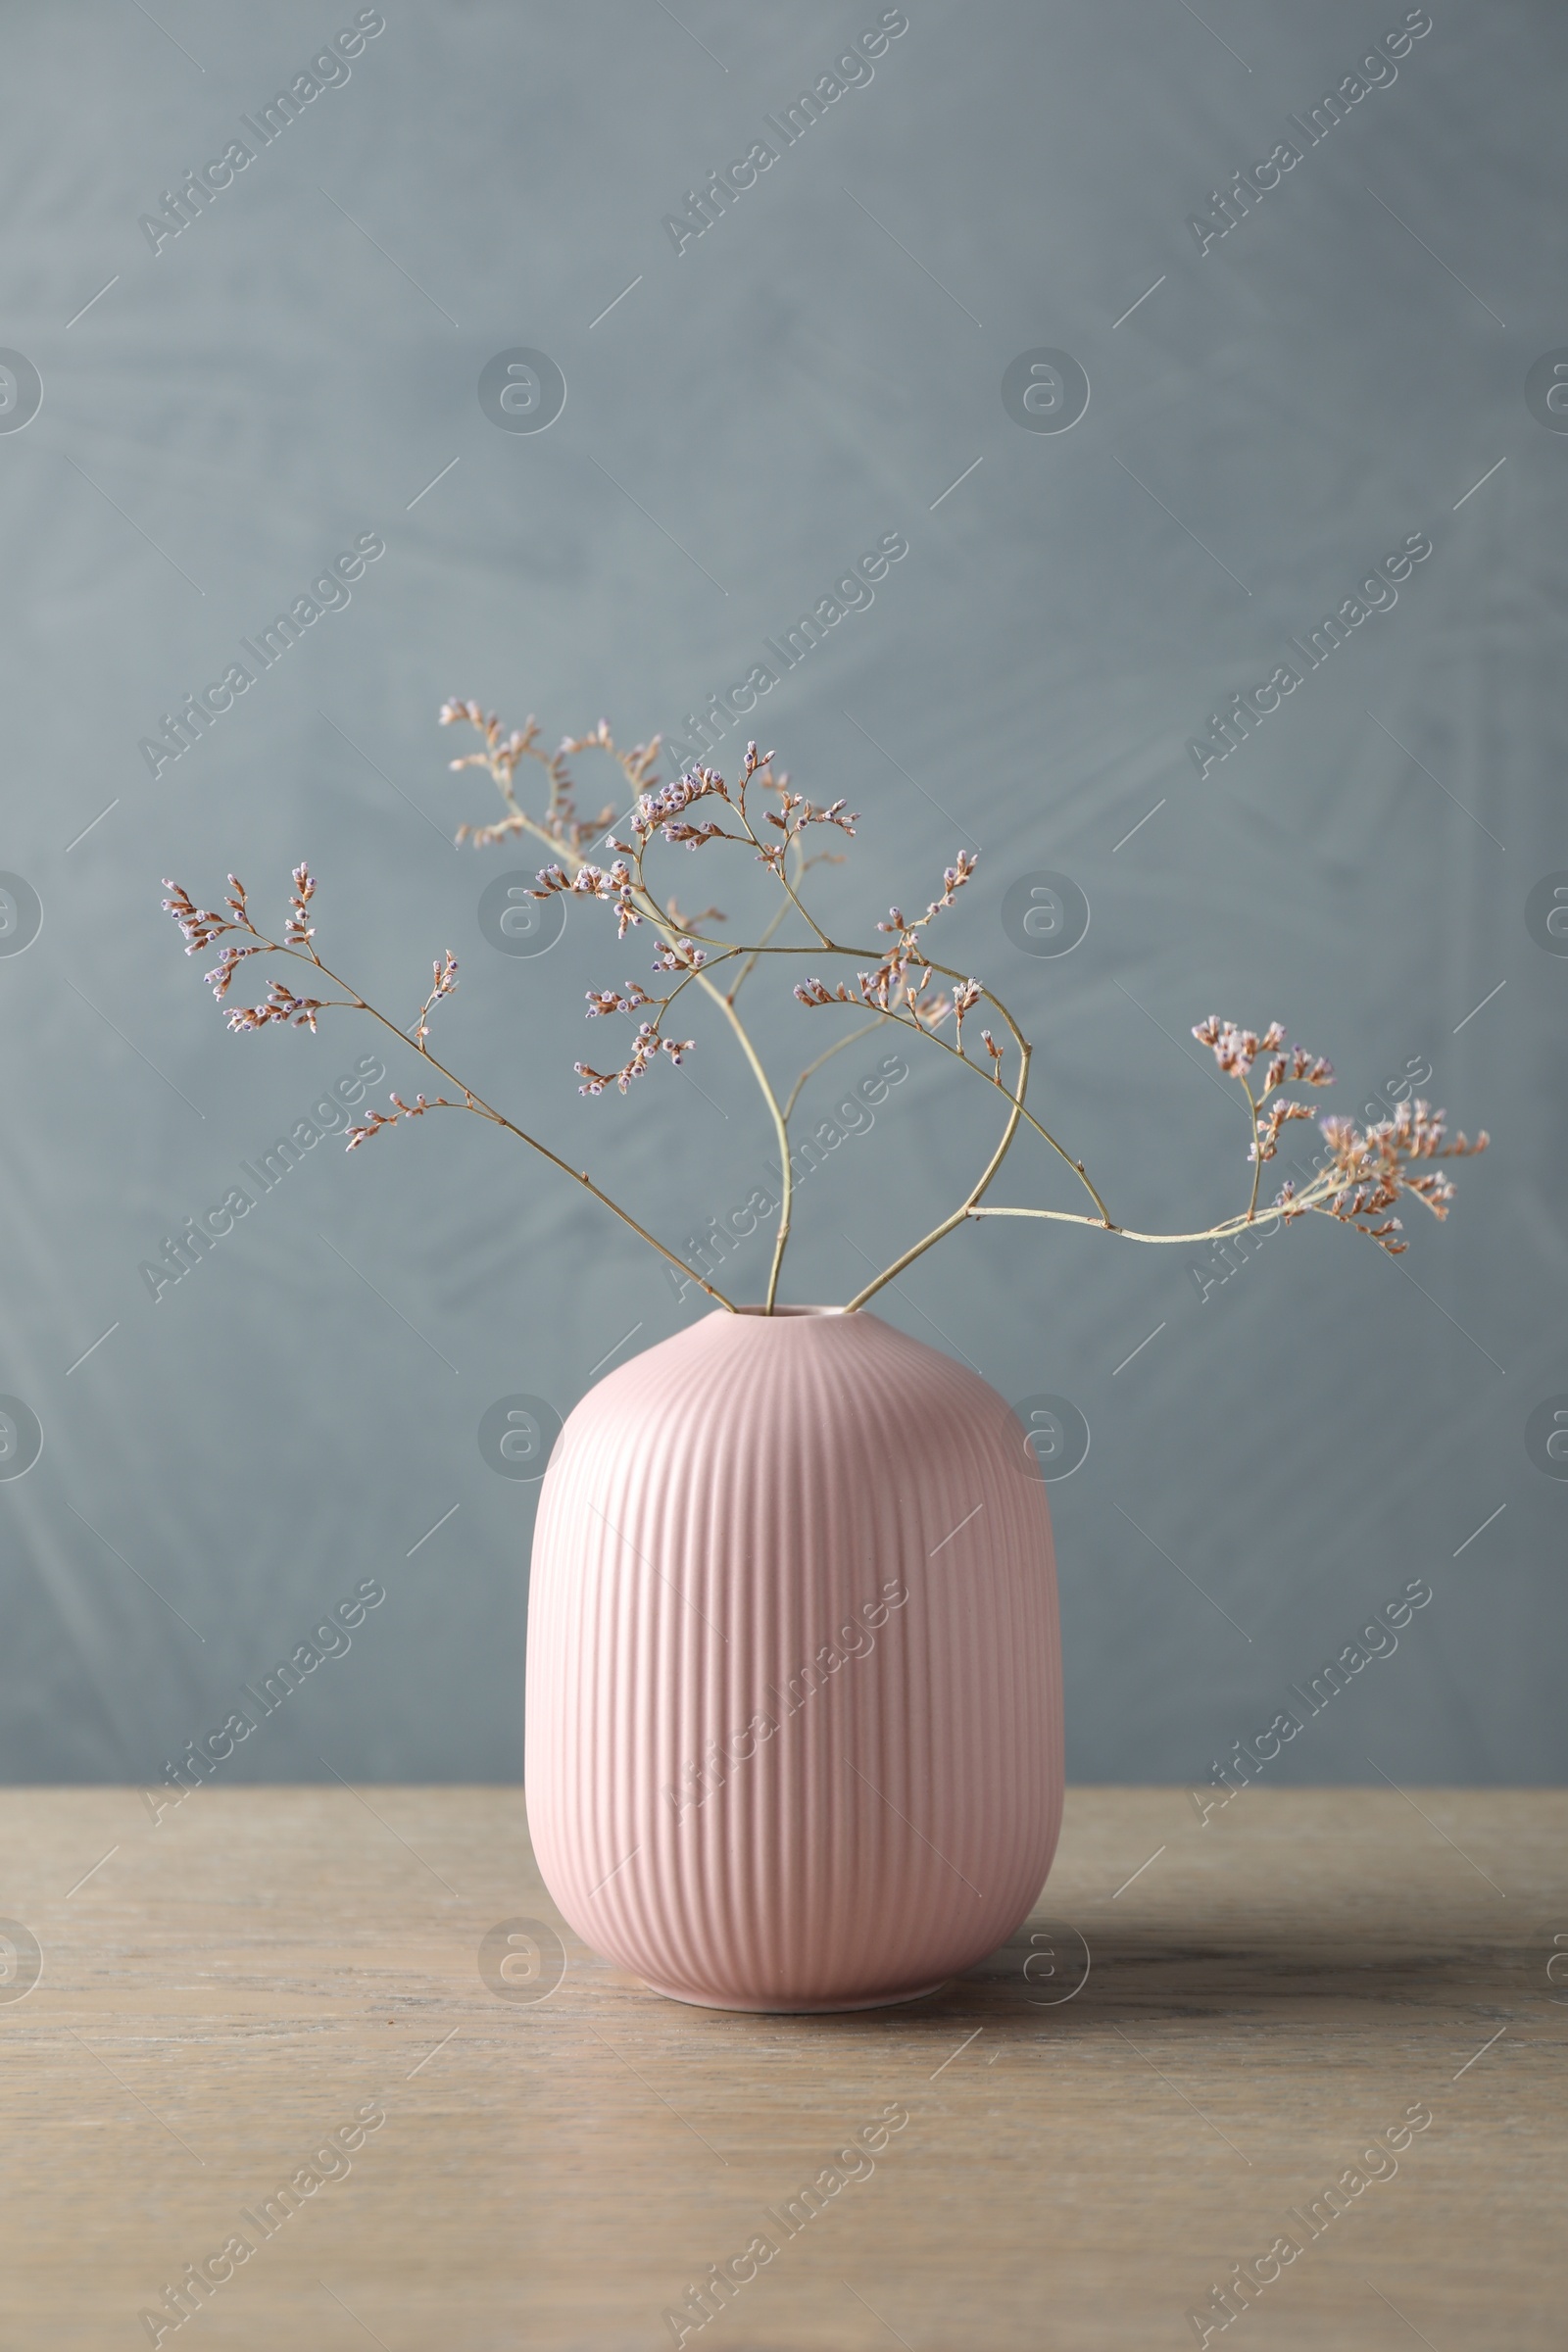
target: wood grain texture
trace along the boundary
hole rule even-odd
[[[566,1972],[547,2001],[502,1999],[480,1978],[477,1947],[498,1921],[554,1916],[532,1867],[518,1790],[340,1787],[199,1792],[155,1826],[133,1789],[0,1794],[0,1913],[32,1931],[44,1972],[25,1999],[0,2000],[0,2089],[8,2149],[0,2224],[0,2348],[93,2352],[151,2340],[137,2314],[239,2230],[257,2250],[165,2344],[422,2352],[637,2352],[675,2340],[662,2313],[761,2231],[780,2249],[688,2345],[969,2352],[1193,2344],[1187,2310],[1293,2228],[1305,2249],[1212,2344],[1351,2352],[1560,2352],[1568,2326],[1568,1986],[1547,1977],[1552,1950],[1568,1951],[1568,1796],[1554,1792],[1250,1791],[1201,1828],[1184,1791],[1069,1789],[1060,1854],[1035,1918],[1014,1943],[944,1992],[906,2009],[828,2019],[737,2017],[662,2002],[565,1937]],[[368,2100],[385,2123],[266,2240],[243,2221]],[[1433,2121],[1314,2240],[1291,2222],[1417,2101]],[[892,2102],[909,2121],[792,2236],[769,2219]],[[1093,1953],[1089,1979],[1069,2001],[1045,1998],[1074,1982],[1078,1936]]]

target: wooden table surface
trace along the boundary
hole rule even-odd
[[[746,2017],[674,2005],[649,1994],[562,1931],[565,1970],[546,1998],[527,1944],[484,1937],[521,1919],[561,1928],[533,1868],[519,1790],[341,1787],[198,1792],[156,1825],[134,1789],[0,1793],[0,2036],[6,2157],[0,2211],[0,2346],[7,2352],[163,2344],[422,2352],[619,2352],[676,2342],[675,2309],[718,2263],[745,2278],[681,2316],[687,2345],[963,2352],[1191,2345],[1205,2307],[1210,2343],[1352,2352],[1559,2352],[1568,2339],[1568,1796],[1554,1792],[1249,1791],[1202,1827],[1183,1790],[1070,1789],[1059,1859],[1030,1927],[978,1970],[912,2007],[828,2019]],[[1254,2265],[1229,2323],[1210,2297]],[[220,2280],[199,2297],[186,2268],[210,2263]],[[164,2300],[184,2279],[189,2318]]]

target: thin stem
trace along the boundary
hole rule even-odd
[[[1255,1200],[1248,1210],[1220,1221],[1203,1231],[1184,1233],[1148,1233],[1123,1227],[1102,1225],[1101,1220],[1073,1212],[1010,1205],[977,1205],[968,1212],[974,1217],[1020,1217],[1071,1223],[1093,1230],[1103,1230],[1128,1241],[1152,1246],[1189,1245],[1207,1241],[1222,1240],[1244,1231],[1255,1222]],[[1318,1176],[1305,1191],[1293,1197],[1287,1207],[1268,1210],[1285,1224],[1305,1213],[1335,1214],[1326,1204],[1334,1197],[1348,1189],[1342,1172],[1331,1169]]]
[[[820,953],[842,956],[858,963],[879,963],[882,951],[836,943],[818,932],[817,944],[775,947],[760,943],[745,952],[752,960],[760,956],[814,956]],[[1100,1221],[1114,1230],[1114,1221],[1085,1168],[1024,1104],[1021,1115],[1078,1178],[1102,1213]],[[987,1083],[996,1084],[990,1073],[930,1028],[891,1008],[880,1016],[931,1041]],[[983,1000],[995,1006],[1022,1054],[1027,1044],[1012,1013],[988,986],[982,990]],[[922,958],[926,970],[958,982],[967,976],[959,969]],[[734,952],[730,944],[711,940],[705,935],[693,933],[687,935],[698,944]],[[847,1000],[852,1009],[862,1009],[862,1000]]]
[[[789,906],[787,901],[780,905],[762,932],[760,939],[755,948],[747,952],[747,960],[728,993],[729,1001],[733,1004],[746,980],[755,967],[758,957],[765,949],[787,916]],[[798,881],[804,869],[804,860],[797,874]],[[799,850],[799,843],[791,845]]]
[[[802,916],[821,948],[831,950],[832,944],[798,896],[787,876],[787,844],[785,863],[772,868],[781,887],[790,903]],[[746,830],[747,837],[760,855],[763,845],[754,830],[744,805],[744,789],[740,799],[732,804]],[[795,953],[803,953],[808,951],[796,949]]]
[[[704,974],[697,975],[729,1022],[752,1068],[771,1119],[780,1159],[781,1202],[763,1308],[765,1314],[773,1312],[792,1223],[794,1185],[786,1119],[764,1067],[735,1006],[734,998],[760,954],[771,952],[766,945],[786,909],[781,908],[730,991],[725,993]],[[787,876],[788,844],[783,865],[772,868],[788,901],[802,915],[823,948],[829,943],[797,896]],[[760,852],[762,847],[745,809],[745,781],[730,807],[736,811],[752,846]],[[643,870],[647,844],[640,843],[635,855],[637,885],[656,911],[659,906],[645,882]],[[740,951],[725,943],[710,943],[719,949],[721,961]],[[666,919],[659,909],[654,917],[662,934]],[[813,952],[796,948],[795,954]]]
[[[1100,1210],[1099,1221],[1108,1229],[1116,1229],[1100,1195],[1084,1167],[1035,1116],[1022,1102],[1021,1095],[1017,1098],[1022,1119],[1038,1133],[1076,1175]],[[988,1084],[996,1086],[999,1082],[958,1048],[919,1022],[895,1012],[885,1016],[929,1040]],[[983,992],[987,1001],[995,1004],[1010,1031],[1022,1055],[1031,1053],[1007,1008],[988,989]],[[951,968],[932,964],[931,969],[951,978],[962,977]]]
[[[762,1065],[728,997],[705,971],[692,975],[726,1017],[741,1044],[777,1131],[782,1124],[776,1100]],[[638,884],[646,904],[645,918],[662,939],[681,939],[715,949],[725,960],[744,952],[730,942],[715,941],[688,929],[675,926],[642,879],[639,857]],[[547,846],[575,872],[590,862],[584,854],[560,841],[520,808],[515,809],[521,827]]]
[[[348,992],[348,1007],[366,1012],[464,1093],[465,1106],[513,1134],[583,1188],[647,1244],[728,1311],[737,1312],[733,1301],[682,1261],[584,1172],[576,1169],[547,1146],[496,1109],[428,1051],[427,1046],[417,1044],[319,957],[313,948],[307,953],[285,947],[248,926],[269,950],[311,964]]]
[[[1192,1244],[1226,1238],[1247,1228],[1253,1220],[1244,1213],[1200,1232],[1173,1234],[1151,1234],[1120,1226],[1106,1226],[1099,1219],[1079,1213],[1009,1205],[977,1205],[967,1213],[973,1217],[1022,1217],[1069,1223],[1132,1242],[1152,1245]],[[1305,1213],[1317,1211],[1318,1203],[1292,1201],[1293,1212],[1299,1207]]]
[[[793,1179],[785,1120],[766,1071],[733,1002],[734,991],[726,992],[706,972],[691,974],[727,1020],[751,1069],[772,1124],[781,1161],[781,1209],[765,1300],[766,1312],[773,1308],[790,1226],[793,1196]],[[743,952],[730,942],[712,941],[683,927],[674,927],[642,877],[642,853],[637,854],[637,883],[649,911],[645,916],[662,939],[682,939],[713,948],[724,961]],[[578,871],[590,861],[582,853],[559,841],[519,808],[515,809],[521,825]],[[702,1287],[725,1305],[732,1304],[704,1281]]]
[[[772,1121],[781,1162],[781,1200],[780,1215],[765,1299],[765,1311],[772,1312],[790,1225],[793,1195],[793,1181],[785,1114],[781,1111],[774,1089],[746,1028],[730,999],[714,986],[710,992],[731,1026],[749,1062]]]
[[[732,1003],[755,966],[759,956],[762,953],[788,914],[789,908],[787,903],[779,906],[763,931],[760,940],[755,948],[747,952],[747,960],[742,970],[734,982],[729,994]]]
[[[781,1196],[780,1212],[764,1303],[765,1313],[772,1313],[792,1220],[793,1177],[785,1120],[764,1066],[733,1002],[733,992],[724,992],[707,972],[687,972],[702,986],[729,1023],[753,1072],[772,1123],[781,1163]],[[666,943],[676,937],[714,948],[721,962],[745,952],[729,942],[709,942],[684,927],[675,930],[643,877],[646,844],[640,840],[634,855],[636,890],[640,891],[649,910],[646,918]],[[741,804],[732,802],[754,847],[760,848]],[[783,875],[778,876],[792,902],[795,897]],[[684,977],[670,994],[671,1001],[687,983]],[[579,868],[588,861],[578,856]]]
[[[845,1312],[856,1311],[902,1271],[969,1216],[999,1170],[1016,1133],[1022,1108],[1022,1094],[1027,1083],[1030,1050],[1026,1043],[1022,1047],[1018,1087],[1011,1099],[1011,1109],[1004,1131],[980,1178],[960,1207],[902,1255],[850,1301]]]
[[[802,1091],[808,1080],[831,1058],[849,1045],[869,1034],[895,1016],[879,1013],[876,1018],[860,1027],[842,1036],[801,1072],[784,1106],[783,1117],[787,1124]]]
[[[1258,1114],[1262,1098],[1253,1099],[1246,1075],[1239,1073],[1239,1081],[1247,1098],[1253,1163],[1253,1172],[1246,1221],[1251,1221],[1254,1216],[1263,1162],[1260,1149],[1258,1131]]]

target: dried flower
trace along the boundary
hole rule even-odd
[[[163,902],[165,908],[178,924],[186,941],[185,951],[188,956],[202,951],[236,925],[232,919],[209,910],[197,908],[182,887],[166,878],[163,887],[172,895]],[[233,876],[229,876],[231,888],[239,890]],[[243,896],[238,901],[243,920]]]
[[[980,983],[971,977],[955,986],[952,995],[952,1000],[956,1025],[956,1041],[961,1054],[962,1048],[962,1025],[965,1015],[981,998],[984,993]]]
[[[453,992],[457,984],[457,960],[449,950],[442,959],[436,960],[433,966],[434,979],[432,988],[419,1011],[413,1034],[414,1042],[421,1048],[429,1034],[428,1015],[435,1004]]]
[[[1006,1126],[964,1200],[849,1302],[858,1307],[966,1216],[1038,1217],[1121,1233],[1090,1176],[1026,1102],[1032,1050],[1015,1018],[977,977],[936,960],[928,929],[975,874],[977,858],[960,849],[922,914],[910,919],[897,904],[877,926],[880,947],[834,940],[808,906],[802,885],[814,864],[843,861],[838,852],[806,852],[808,829],[829,827],[853,839],[858,819],[842,798],[814,805],[751,741],[733,782],[700,761],[662,785],[655,772],[659,739],[621,751],[606,721],[546,751],[535,719],[509,733],[474,701],[443,705],[440,721],[475,729],[481,746],[450,764],[485,767],[500,791],[505,812],[493,825],[461,827],[458,838],[490,845],[525,833],[547,853],[532,894],[543,901],[563,894],[614,910],[617,940],[641,924],[652,931],[662,995],[635,981],[586,990],[586,1017],[635,1020],[629,1053],[618,1069],[574,1063],[582,1096],[623,1095],[661,1059],[679,1067],[695,1040],[663,1033],[678,998],[694,988],[740,1037],[762,1091],[780,1150],[783,1197],[765,1303],[772,1309],[790,1222],[789,1118],[805,1085],[835,1045],[807,1066],[781,1104],[735,1006],[741,990],[763,957],[806,958],[808,977],[793,981],[794,1000],[814,1010],[843,1007],[874,1017],[840,1041],[890,1021],[988,1081],[1006,1106]],[[1323,1118],[1324,1163],[1301,1185],[1287,1180],[1273,1204],[1286,1225],[1316,1212],[1352,1227],[1392,1253],[1404,1250],[1396,1206],[1409,1194],[1442,1220],[1454,1195],[1444,1162],[1484,1151],[1489,1138],[1447,1140],[1444,1113],[1417,1100],[1363,1131],[1348,1119]],[[230,1028],[310,1027],[330,1007],[375,1014],[376,1008],[323,962],[316,944],[314,877],[303,863],[294,869],[281,940],[270,937],[253,919],[244,886],[232,874],[220,911],[201,907],[172,880],[165,904],[190,954],[220,948],[207,979],[221,1004],[243,962],[260,954],[308,967],[307,986],[333,985],[341,995],[302,994],[275,977],[258,1004],[225,1010]],[[1133,1234],[1145,1243],[1225,1238],[1255,1220],[1262,1164],[1275,1157],[1286,1125],[1312,1117],[1311,1104],[1282,1090],[1331,1084],[1330,1061],[1291,1043],[1277,1019],[1258,1031],[1210,1013],[1192,1032],[1242,1090],[1249,1110],[1251,1182],[1246,1204],[1200,1235]],[[698,927],[725,919],[712,906],[690,919],[649,880],[648,858],[666,847],[705,850],[722,841],[760,862],[779,888],[774,917],[749,942],[698,938]],[[388,1127],[442,1109],[466,1110],[509,1131],[578,1184],[723,1305],[731,1303],[589,1178],[454,1076],[429,1051],[430,1014],[457,985],[458,964],[450,950],[432,962],[432,984],[408,1038],[411,1050],[455,1090],[371,1109],[347,1132],[351,1151]],[[983,1199],[1005,1153],[1026,1126],[1046,1142],[1085,1190],[1097,1212],[997,1204]],[[590,821],[578,815],[569,761],[592,752],[614,762],[626,794],[619,830],[610,835],[613,807]],[[544,808],[523,807],[515,779],[530,760],[546,772]],[[966,1052],[963,1023],[983,1001],[1001,1029],[982,1028],[983,1059]],[[777,804],[757,808],[759,790]]]
[[[267,1000],[255,1005],[231,1010],[227,1016],[228,1028],[237,1033],[247,1033],[276,1021],[309,1028],[314,1035],[317,1028],[317,1016],[325,1006],[325,1001],[296,996],[282,981],[274,979],[270,985]]]
[[[309,906],[317,886],[303,862],[295,870],[293,876],[294,888],[290,903],[290,909],[285,926],[285,941],[292,948],[308,950],[315,932],[309,918]]]
[[[587,736],[564,739],[553,754],[540,748],[538,725],[530,714],[523,729],[503,737],[500,721],[472,701],[445,703],[439,714],[442,725],[467,723],[480,734],[485,748],[449,762],[454,770],[482,765],[491,773],[508,810],[506,816],[490,826],[461,826],[457,838],[485,848],[520,832],[530,832],[571,855],[579,855],[608,826],[616,811],[611,805],[590,821],[578,817],[568,760],[584,751],[602,751],[615,761],[633,791],[642,788],[658,757],[658,740],[623,753],[614,743],[604,719]],[[516,769],[525,758],[543,766],[549,778],[548,804],[542,815],[532,816],[518,805],[515,789]]]
[[[601,1072],[581,1062],[573,1064],[574,1070],[584,1082],[577,1091],[584,1096],[598,1096],[612,1084],[623,1097],[634,1080],[644,1074],[662,1051],[678,1066],[685,1054],[693,1050],[695,1041],[662,1039],[654,1022],[639,1024],[628,1060],[620,1069],[612,1072]]]
[[[1384,1237],[1398,1229],[1397,1218],[1379,1228],[1365,1222],[1395,1205],[1402,1192],[1412,1195],[1441,1222],[1456,1193],[1449,1177],[1432,1168],[1411,1173],[1418,1162],[1477,1155],[1488,1148],[1491,1138],[1483,1130],[1472,1143],[1461,1131],[1450,1144],[1446,1139],[1446,1115],[1419,1099],[1399,1103],[1394,1117],[1360,1131],[1349,1118],[1326,1117],[1318,1121],[1329,1154],[1327,1213],[1344,1222],[1355,1224],[1394,1254],[1407,1246]]]
[[[586,992],[589,1008],[588,1017],[605,1016],[617,1011],[635,1009],[653,1001],[637,982],[625,983],[621,991],[602,991],[590,990]]]

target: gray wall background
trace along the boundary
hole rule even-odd
[[[713,228],[677,256],[661,220],[881,14],[845,5],[409,6],[195,223],[153,255],[137,220],[298,73],[354,9],[10,7],[1,339],[40,371],[42,410],[0,442],[5,669],[2,865],[39,894],[42,932],[0,965],[7,1074],[0,1387],[38,1416],[42,1457],[0,1489],[4,1776],[148,1782],[364,1577],[388,1599],[225,1768],[230,1779],[515,1779],[533,1487],[493,1474],[475,1437],[494,1399],[526,1391],[567,1411],[612,1348],[651,1345],[694,1312],[630,1238],[506,1139],[457,1118],[310,1157],[156,1305],[137,1267],[372,1045],[359,1025],[231,1040],[159,906],[165,873],[209,904],[230,866],[278,914],[296,858],[316,868],[321,949],[410,1020],[440,950],[463,963],[439,1041],[460,1070],[625,1191],[669,1239],[745,1197],[768,1149],[738,1057],[718,1034],[623,1102],[578,1102],[582,992],[643,966],[581,909],[548,956],[497,955],[476,927],[479,892],[517,857],[450,847],[491,787],[448,774],[439,702],[467,694],[555,737],[607,715],[625,740],[676,728],[883,532],[906,533],[909,555],[766,700],[756,722],[803,789],[864,812],[858,842],[822,893],[847,929],[924,897],[960,842],[984,853],[947,940],[1033,1027],[1038,1095],[1129,1222],[1202,1225],[1240,1197],[1246,1133],[1187,1031],[1208,1009],[1288,1027],[1338,1064],[1343,1110],[1419,1058],[1434,1098],[1495,1144],[1398,1264],[1316,1222],[1200,1296],[1188,1253],[1014,1227],[963,1231],[880,1301],[890,1319],[971,1359],[1006,1396],[1068,1395],[1093,1430],[1089,1459],[1054,1490],[1074,1777],[1200,1781],[1413,1576],[1435,1600],[1272,1769],[1295,1779],[1540,1783],[1563,1770],[1564,1487],[1526,1453],[1528,1416],[1567,1385],[1561,961],[1526,931],[1530,889],[1567,862],[1560,651],[1568,442],[1526,405],[1527,370],[1566,340],[1561,123],[1568,24],[1544,4],[1433,0],[1433,29],[1235,230],[1201,254],[1185,219],[1404,18],[1396,0],[959,7],[909,0],[907,32]],[[988,1130],[936,1054],[805,1190],[788,1295],[840,1299],[960,1194]],[[365,530],[386,556],[185,758],[150,777],[137,741]],[[1235,756],[1199,778],[1185,742],[1410,532],[1433,557]],[[1000,923],[1007,884],[1040,867],[1069,872],[1093,906],[1089,936],[1059,961],[1020,955]],[[999,394],[1008,361],[1039,345],[1071,352],[1093,392],[1071,432],[1019,430]],[[551,430],[498,431],[475,397],[485,361],[516,345],[545,350],[569,387]],[[786,1069],[829,1037],[775,982],[760,1030]],[[752,885],[669,856],[672,885],[742,911]],[[1072,1205],[1068,1188],[1023,1146],[1007,1198]]]

